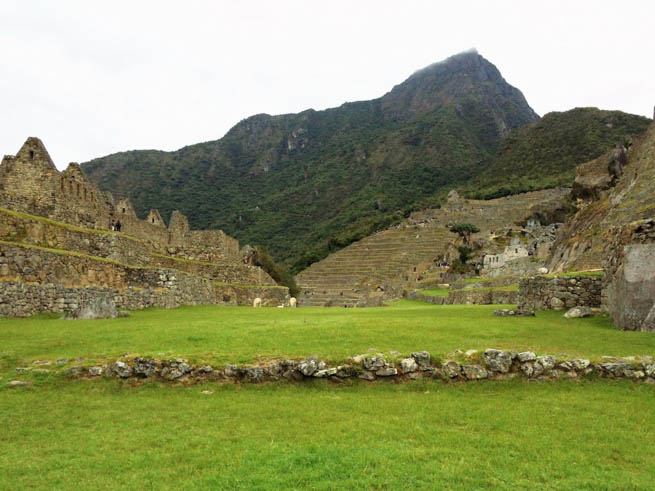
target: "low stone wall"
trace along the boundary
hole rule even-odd
[[[131,287],[120,290],[112,288],[92,287],[67,287],[49,284],[43,285],[14,282],[0,282],[0,316],[25,317],[41,313],[66,313],[76,310],[81,304],[97,298],[103,298],[114,301],[119,309],[138,310],[153,307],[174,308],[185,305],[215,304],[214,292],[209,281],[198,278],[188,277],[180,282],[178,281],[168,287],[152,288]],[[170,281],[160,280],[164,284]]]
[[[252,306],[255,298],[261,298],[263,306],[271,306],[288,305],[289,297],[288,288],[279,286],[260,286],[233,284],[214,283],[215,297],[217,303],[225,305],[248,305]]]
[[[451,290],[447,298],[449,304],[478,304],[482,305],[499,304],[517,304],[518,300],[518,291],[499,290],[479,288],[470,288],[470,289]]]
[[[655,364],[652,357],[606,358],[599,362],[581,358],[571,359],[558,359],[552,355],[537,356],[534,352],[526,351],[522,352],[488,349],[481,353],[472,349],[459,359],[448,359],[438,363],[427,351],[415,352],[405,357],[385,358],[384,353],[369,353],[351,357],[346,363],[331,365],[315,356],[297,360],[275,360],[256,365],[227,365],[222,367],[192,365],[182,358],[166,360],[151,359],[139,357],[118,360],[104,365],[69,367],[64,372],[76,377],[109,377],[123,379],[147,379],[185,383],[203,383],[208,381],[232,383],[251,383],[285,381],[299,382],[320,379],[341,382],[347,379],[370,381],[381,380],[407,381],[421,379],[441,379],[447,382],[466,382],[492,380],[505,380],[519,377],[529,380],[551,381],[561,379],[567,380],[588,377],[622,378],[655,385]],[[32,370],[32,366],[18,366],[16,372],[24,374]],[[30,383],[20,380],[8,382],[10,386],[19,387]],[[38,360],[39,367],[50,365],[49,360]]]
[[[419,291],[415,290],[407,290],[403,292],[403,297],[412,300],[419,301],[431,304],[438,305],[446,305],[447,303],[448,297],[444,296],[432,295],[427,295],[423,294]]]
[[[403,296],[409,299],[437,305],[472,304],[486,305],[497,304],[518,304],[518,291],[493,290],[487,289],[478,289],[472,288],[470,289],[452,290],[448,292],[448,296],[427,295],[423,294],[419,291],[406,291]]]
[[[542,310],[549,309],[560,310],[577,306],[600,307],[603,279],[599,277],[591,277],[578,276],[574,277],[561,277],[557,278],[539,277],[532,277],[523,279],[519,282],[518,303],[518,308],[522,310]]]

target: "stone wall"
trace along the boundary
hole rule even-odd
[[[109,231],[87,229],[66,225],[38,217],[16,213],[0,208],[0,239],[13,242],[21,242],[27,244],[61,250],[74,251],[89,255],[110,259],[127,265],[146,266],[151,264],[151,256],[149,248],[146,243],[128,235]]]
[[[288,306],[289,300],[288,288],[276,286],[260,286],[220,283],[214,283],[216,303],[226,305],[253,305],[254,298],[261,298],[263,306],[267,306],[276,307],[280,305]]]
[[[609,312],[616,327],[626,330],[655,331],[655,218],[636,222],[612,230],[612,240],[607,243],[604,252],[604,264],[606,275],[603,306]]]
[[[276,285],[275,281],[260,267],[247,265],[242,263],[230,263],[226,262],[218,263],[213,263],[183,259],[179,259],[163,255],[153,255],[152,260],[152,264],[160,267],[176,269],[192,274],[204,276],[218,282],[257,285],[272,286]]]
[[[530,351],[508,351],[496,349],[487,349],[482,353],[471,349],[458,358],[434,359],[428,351],[414,352],[399,359],[380,353],[367,353],[350,357],[347,362],[340,364],[330,364],[314,355],[303,359],[278,359],[256,364],[213,366],[205,364],[195,365],[181,358],[173,359],[152,359],[141,357],[126,357],[108,360],[103,364],[93,365],[73,365],[60,371],[70,376],[94,378],[103,376],[120,379],[152,380],[187,384],[213,382],[236,383],[287,382],[313,381],[320,379],[343,383],[347,379],[370,382],[383,380],[399,382],[426,379],[440,379],[448,383],[480,382],[490,380],[500,381],[518,378],[543,381],[568,380],[602,377],[612,379],[624,379],[650,384],[655,384],[655,364],[651,356],[622,358],[604,357],[603,361],[598,362],[583,358],[566,359],[552,355],[539,355]],[[17,373],[28,374],[33,368],[24,361],[15,368]],[[15,380],[8,383],[11,388],[31,385],[28,381]]]
[[[519,283],[518,308],[522,310],[537,310],[552,309],[559,310],[578,306],[601,307],[602,277],[586,277],[582,276],[550,278],[539,276],[522,279]]]
[[[0,282],[0,316],[25,317],[41,313],[67,313],[75,310],[83,303],[96,298],[105,298],[114,301],[119,309],[136,310],[152,307],[174,308],[185,305],[215,304],[215,297],[210,283],[200,279],[187,277],[179,281],[171,282],[166,279],[160,281],[160,284],[173,283],[170,287],[148,288],[129,287],[122,289],[95,287],[68,287],[50,284],[43,285],[18,282]]]
[[[499,290],[482,288],[478,289],[473,288],[467,289],[452,290],[448,292],[448,296],[426,295],[418,291],[405,291],[404,297],[409,299],[437,305],[445,305],[468,304],[481,305],[504,304],[518,304],[518,291]]]
[[[207,278],[187,274],[178,270],[161,268],[147,268],[128,266],[115,262],[69,252],[56,251],[4,242],[0,242],[0,281],[10,281],[14,280],[26,283],[46,285],[60,285],[66,287],[95,287],[121,289],[129,287],[158,289],[163,288],[176,289],[193,293],[194,289],[199,288],[199,295],[203,295],[202,290],[213,291],[212,281]]]

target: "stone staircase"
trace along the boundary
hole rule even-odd
[[[324,260],[314,264],[299,274],[296,279],[301,291],[298,303],[303,306],[332,306],[351,307],[379,302],[389,288],[413,280],[413,268],[420,263],[431,263],[437,257],[444,254],[449,244],[453,243],[455,236],[444,228],[429,228],[417,226],[410,226],[383,231],[361,240],[331,255]]]

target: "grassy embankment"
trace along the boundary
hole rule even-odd
[[[55,375],[15,374],[14,367],[37,359],[78,358],[107,361],[125,353],[208,360],[214,363],[245,362],[276,356],[299,357],[314,353],[334,361],[369,349],[409,351],[426,349],[437,355],[460,349],[495,347],[531,349],[537,352],[586,356],[655,354],[655,335],[615,331],[606,317],[567,320],[555,312],[538,313],[537,318],[496,318],[491,315],[496,306],[435,306],[405,301],[383,309],[269,309],[201,307],[137,312],[125,320],[65,321],[44,316],[28,319],[0,319],[0,375],[4,382],[16,377],[35,382],[29,387],[0,390],[0,489],[216,488],[271,489],[281,488],[354,489],[533,487],[574,489],[649,488],[655,478],[655,412],[655,388],[644,384],[598,380],[583,382],[528,383],[524,381],[446,385],[438,381],[396,385],[383,383],[336,386],[320,381],[300,385],[178,386],[150,383],[135,387],[115,380],[72,381]]]

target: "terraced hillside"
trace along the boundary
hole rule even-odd
[[[446,250],[452,241],[452,234],[445,229],[410,227],[379,232],[333,254],[324,260],[314,264],[300,274],[297,278],[301,292],[300,301],[302,306],[354,306],[368,298],[377,287],[386,288],[399,275],[411,269],[417,264],[429,261]]]
[[[470,222],[480,227],[479,237],[485,236],[494,230],[509,226],[519,225],[532,216],[539,215],[545,209],[556,209],[568,193],[567,189],[559,188],[522,194],[491,200],[474,200],[452,199],[440,209],[431,209],[416,213],[399,225],[364,238],[312,265],[295,277],[302,292],[298,300],[302,306],[344,306],[348,307],[374,303],[377,299],[397,297],[404,286],[412,282],[423,264],[431,264],[444,258],[453,258],[458,237],[447,229],[447,225],[452,222]]]

